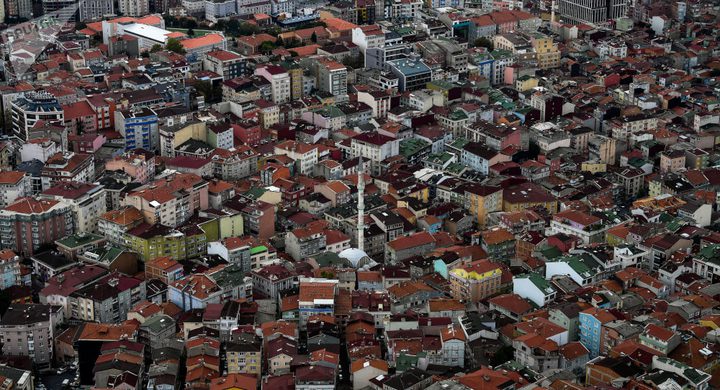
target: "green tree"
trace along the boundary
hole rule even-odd
[[[180,54],[185,54],[186,52],[179,39],[177,38],[169,38],[167,41],[166,45],[166,49],[173,52]]]
[[[311,36],[311,40],[313,43],[317,43],[318,39],[318,37],[316,33],[317,32],[313,32]]]
[[[227,22],[226,30],[224,31],[230,35],[235,36],[239,35],[241,25],[239,21],[235,19],[232,19]]]
[[[191,28],[190,27],[187,31],[187,35],[191,37],[194,37],[195,35],[194,30]]]
[[[163,46],[159,44],[156,44],[152,46],[150,50],[151,53],[159,52],[159,51],[163,50]]]
[[[208,81],[201,81],[194,84],[195,90],[200,94],[204,96],[205,102],[209,104],[216,103],[220,101],[222,97],[222,90],[220,84],[214,85]]]
[[[272,41],[266,41],[261,43],[258,49],[260,53],[265,54],[269,54],[274,50],[276,46],[275,45]]]
[[[490,356],[489,362],[491,366],[496,366],[507,362],[514,358],[514,349],[510,346],[502,346],[491,358]]]
[[[260,32],[260,28],[256,25],[248,23],[241,23],[237,28],[237,35],[243,36],[247,36],[259,33]],[[234,21],[238,24],[240,22]]]
[[[183,21],[184,28],[185,27],[189,29],[194,29],[198,27],[198,24],[196,20],[191,18],[184,18]]]
[[[493,50],[494,44],[493,46],[493,42],[488,39],[484,37],[479,37],[481,38],[477,38],[474,42],[474,46],[477,47],[484,47],[488,49],[489,50]]]

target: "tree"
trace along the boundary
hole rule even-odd
[[[179,39],[177,38],[169,38],[167,41],[166,45],[166,49],[173,52],[180,54],[185,54],[186,52]]]
[[[220,84],[214,85],[207,81],[201,81],[194,84],[195,90],[200,94],[204,96],[206,103],[215,103],[220,101],[222,97],[222,90]]]
[[[194,29],[198,27],[198,24],[196,20],[191,18],[184,18],[183,21],[184,28],[185,27],[189,29]]]
[[[244,23],[240,24],[236,21],[234,22],[239,24],[237,28],[237,35],[243,36],[247,36],[259,33],[260,32],[260,28],[256,25],[248,23]]]
[[[491,358],[490,356],[489,362],[491,366],[496,366],[507,362],[514,358],[514,349],[510,346],[502,346]]]
[[[194,30],[191,28],[190,27],[187,31],[187,35],[191,37],[194,37],[195,35]]]
[[[489,50],[493,50],[494,45],[493,44],[490,40],[484,37],[479,37],[481,38],[477,38],[474,42],[474,46],[477,47],[484,47],[488,49]]]
[[[318,39],[318,37],[316,33],[317,32],[313,32],[311,36],[311,40],[313,43],[317,43]]]
[[[364,60],[364,56],[361,51],[358,56],[346,56],[342,61],[343,65],[355,69],[363,68],[365,65]]]
[[[158,44],[156,44],[151,47],[150,52],[153,53],[161,51],[163,49],[162,45]]]
[[[278,37],[275,43],[276,46],[279,47],[286,47],[287,49],[287,46],[285,45],[283,40],[282,37]]]
[[[275,44],[270,41],[266,41],[262,43],[261,44],[258,49],[260,53],[265,54],[270,54],[275,48]]]
[[[225,31],[227,33],[230,35],[235,36],[239,35],[241,25],[239,21],[235,19],[230,19],[227,23]]]

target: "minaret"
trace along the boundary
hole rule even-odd
[[[551,15],[550,24],[552,30],[552,27],[555,22],[555,0],[552,0],[551,5]]]
[[[358,183],[357,187],[358,191],[357,209],[358,213],[357,234],[357,248],[364,251],[364,191],[365,187],[364,178],[364,172],[362,156],[360,156],[359,160]]]

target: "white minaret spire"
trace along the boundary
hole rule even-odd
[[[551,16],[550,23],[552,29],[552,26],[555,22],[555,0],[552,0],[551,5]]]
[[[364,172],[362,156],[360,156],[359,160],[358,183],[357,187],[358,191],[357,209],[358,213],[357,230],[357,248],[364,251],[364,191],[365,187],[364,178]]]

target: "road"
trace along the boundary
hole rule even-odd
[[[75,375],[75,370],[69,370],[64,373],[59,375],[55,374],[43,375],[41,376],[40,380],[45,386],[49,390],[58,390],[62,389],[62,382],[67,378],[71,383],[74,379]]]

